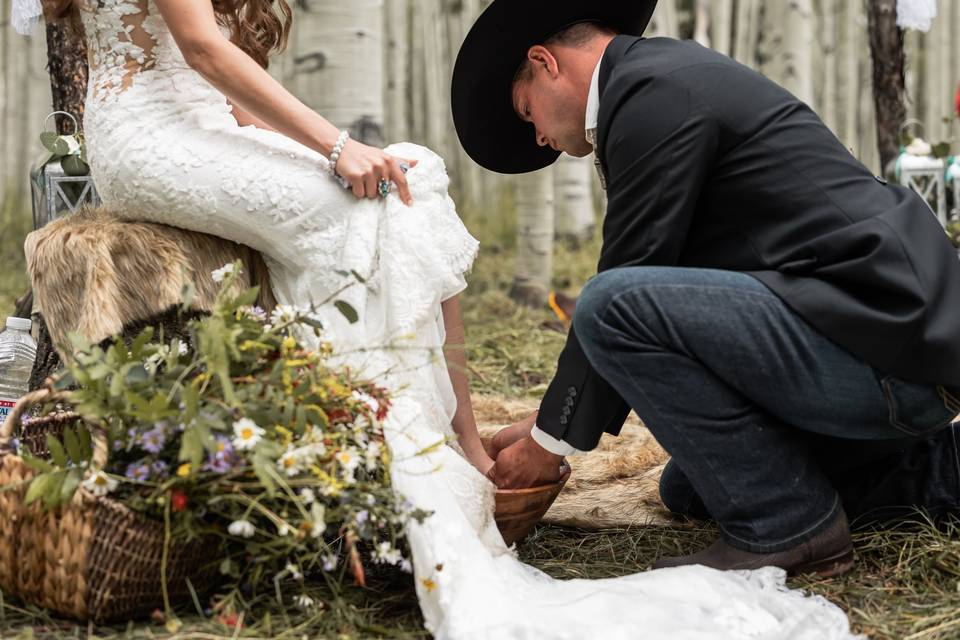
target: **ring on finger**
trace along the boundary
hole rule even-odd
[[[382,178],[377,182],[378,195],[382,198],[386,198],[390,191],[390,182],[386,179]]]

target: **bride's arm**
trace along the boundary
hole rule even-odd
[[[237,121],[239,126],[243,127],[244,126],[252,125],[260,129],[272,131],[276,131],[275,129],[258,118],[240,108],[240,107],[229,100],[227,101],[230,106],[234,117]]]
[[[265,123],[271,128],[326,156],[330,155],[340,133],[335,126],[301,102],[221,32],[210,1],[184,0],[157,0],[156,4],[186,62],[239,108]],[[400,166],[402,159],[392,157],[382,151],[352,140],[346,144],[337,165],[338,173],[348,180],[358,197],[378,197],[378,182],[380,178],[391,180],[397,185],[400,196],[409,205],[412,201],[404,173]],[[407,160],[412,165],[417,163]]]
[[[486,474],[495,462],[488,456],[481,443],[471,401],[469,383],[466,373],[467,369],[464,328],[461,318],[458,297],[454,297],[442,302],[442,307],[446,336],[444,351],[451,380],[457,401],[457,410],[451,425],[457,434],[459,443],[470,462],[482,473]]]

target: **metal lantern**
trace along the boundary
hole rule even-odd
[[[945,163],[943,159],[929,156],[912,156],[904,153],[898,164],[898,172],[899,182],[918,193],[929,205],[942,225],[946,226],[948,221],[945,176]]]
[[[100,205],[100,199],[90,175],[75,175],[80,172],[75,167],[85,165],[85,161],[78,162],[77,148],[67,146],[62,149],[63,153],[52,152],[47,158],[31,167],[30,176],[34,229],[39,229],[56,218],[76,212],[85,204]],[[56,142],[56,133],[45,131],[50,118],[58,114],[64,114],[70,118],[74,126],[74,137],[78,131],[77,121],[71,114],[57,110],[46,117],[43,136],[53,136],[49,141]],[[49,140],[43,140],[46,146]]]

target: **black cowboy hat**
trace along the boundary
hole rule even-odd
[[[454,122],[461,144],[473,160],[487,169],[504,174],[526,173],[549,166],[561,153],[536,143],[534,126],[519,119],[512,102],[513,80],[530,47],[544,42],[551,36],[576,23],[595,21],[606,25],[623,34],[639,36],[648,25],[657,0],[495,0],[478,19],[466,37],[458,55],[453,73],[451,102]]]

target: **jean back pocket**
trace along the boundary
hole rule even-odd
[[[957,415],[957,411],[949,406],[952,402],[948,396],[943,393],[943,388],[937,385],[912,383],[900,379],[891,375],[886,375],[879,380],[888,404],[890,424],[895,428],[912,436],[925,436],[930,435],[949,425]]]

